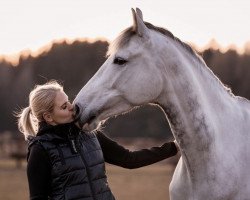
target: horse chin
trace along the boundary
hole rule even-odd
[[[85,123],[82,128],[83,131],[86,132],[90,132],[94,131],[99,130],[102,124],[104,124],[105,120],[99,121],[101,120],[95,119],[97,120],[94,120],[90,123]]]
[[[87,120],[87,121],[82,120],[82,122],[84,121],[84,125],[82,126],[82,130],[86,132],[90,132],[95,131],[100,129],[103,124],[104,124],[106,120],[115,116],[118,114],[121,114],[127,112],[131,107],[132,106],[128,105],[125,107],[120,107],[120,110],[111,109],[103,111],[102,113],[99,113],[99,115],[94,115]]]
[[[96,124],[91,123],[91,124],[86,123],[86,124],[83,125],[82,130],[85,132],[91,132],[95,130],[96,130],[97,127]]]

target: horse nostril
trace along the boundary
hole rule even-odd
[[[75,118],[79,118],[78,117],[80,114],[80,108],[76,103],[74,106],[74,112]]]

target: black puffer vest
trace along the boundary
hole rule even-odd
[[[40,143],[47,153],[49,157],[52,166],[51,175],[50,199],[55,200],[115,200],[107,183],[107,178],[105,172],[105,167],[104,160],[101,148],[97,138],[94,133],[83,133],[73,124],[63,124],[65,125],[53,126],[42,126],[37,136],[30,141],[29,146],[29,150],[36,142]]]

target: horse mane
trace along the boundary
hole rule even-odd
[[[170,38],[175,41],[179,44],[189,53],[201,64],[205,66],[207,66],[205,62],[201,57],[201,56],[197,54],[195,50],[189,45],[173,35],[170,31],[164,28],[155,26],[152,24],[148,22],[144,22],[144,23],[146,26],[148,28],[155,31],[160,33]],[[133,28],[132,26],[130,27],[129,27],[120,33],[116,39],[110,44],[106,55],[107,57],[111,55],[119,49],[123,47],[129,43],[130,39],[136,35],[138,35],[137,34]],[[206,67],[210,73],[212,73],[217,82],[221,84],[225,90],[230,94],[228,95],[234,96],[234,95],[231,90],[232,89],[228,87],[221,82],[208,67]]]
[[[111,43],[107,52],[107,56],[111,55],[114,52],[118,49],[124,47],[129,42],[132,37],[136,35],[136,32],[134,31],[132,26],[119,33],[121,34]],[[204,63],[204,62],[200,57],[193,49],[191,46],[186,43],[182,41],[178,38],[173,35],[170,31],[164,28],[155,26],[152,24],[148,22],[144,22],[147,28],[148,28],[155,31],[160,33],[172,39],[178,43],[192,55],[196,57],[200,62]]]

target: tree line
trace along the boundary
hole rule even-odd
[[[72,101],[75,96],[83,86],[94,74],[106,59],[105,56],[108,45],[108,41],[97,41],[93,42],[83,41],[76,41],[70,44],[65,41],[61,43],[54,43],[50,49],[35,57],[30,56],[20,56],[18,65],[14,66],[5,60],[0,61],[0,95],[1,99],[0,110],[0,133],[7,130],[17,132],[17,127],[16,120],[12,113],[28,105],[28,97],[29,93],[35,84],[42,84],[49,80],[53,79],[57,80],[64,85],[64,89]],[[235,50],[231,49],[223,53],[221,51],[210,48],[202,52],[198,52],[204,59],[207,64],[217,76],[221,79],[223,83],[230,87],[235,95],[243,96],[250,99],[249,76],[250,78],[250,54],[247,53],[240,55]],[[114,137],[118,136],[137,137],[147,136],[148,137],[171,137],[171,133],[164,115],[159,108],[155,107],[146,106],[128,114],[114,119],[110,119],[105,125],[104,130],[110,135]]]

